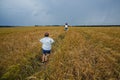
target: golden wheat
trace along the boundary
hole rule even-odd
[[[71,27],[70,26],[69,31],[65,32],[63,28],[64,27],[31,27],[25,28],[21,27],[23,28],[1,28],[0,33],[0,75],[1,79],[5,79],[14,80],[18,79],[21,80],[28,79],[28,80],[32,79],[37,80],[119,80],[120,76],[120,47],[120,28],[118,27],[109,27],[107,28],[103,27],[95,28],[97,27],[91,28]],[[51,37],[56,41],[53,45],[52,53],[50,56],[49,61],[46,65],[42,65],[40,64],[41,50],[41,44],[39,43],[39,39],[43,37],[44,32],[49,32]]]

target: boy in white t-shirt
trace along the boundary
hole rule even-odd
[[[54,40],[53,39],[49,37],[49,33],[46,32],[44,35],[45,37],[41,39],[40,40],[41,44],[42,42],[42,48],[43,54],[42,59],[42,63],[46,62],[48,59],[49,54],[50,55],[52,43],[54,43]]]
[[[65,23],[65,24],[64,28],[65,26],[64,30],[67,31],[68,29],[68,23]]]

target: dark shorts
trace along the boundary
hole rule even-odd
[[[42,49],[43,54],[50,54],[51,52],[51,50],[46,50]]]
[[[65,27],[64,29],[65,31],[69,29]]]

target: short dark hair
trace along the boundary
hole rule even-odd
[[[65,24],[66,25],[68,25],[67,21]]]
[[[47,32],[43,35],[46,37],[50,36],[49,35],[49,33]]]

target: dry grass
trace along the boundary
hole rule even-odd
[[[10,28],[6,29],[2,28],[0,30],[0,73],[1,79],[18,80],[25,80],[23,79],[34,80],[119,80],[120,78],[120,31],[119,33],[120,29],[119,27],[99,28],[89,28],[71,27],[68,32],[64,32],[63,27],[31,27],[27,28]],[[40,53],[41,44],[39,43],[39,39],[43,36],[44,32],[50,32],[52,38],[55,40],[55,44],[53,46],[52,53],[50,57],[49,62],[45,65],[41,65],[40,63],[41,51]]]

